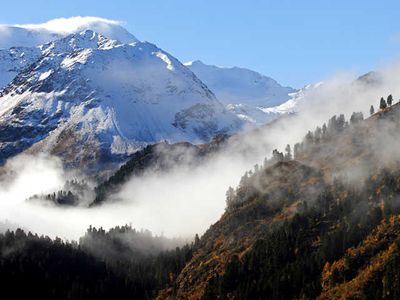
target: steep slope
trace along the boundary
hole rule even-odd
[[[205,144],[195,145],[186,142],[171,144],[163,142],[157,144],[149,145],[143,149],[134,153],[115,173],[106,180],[98,185],[95,189],[96,196],[92,205],[97,205],[101,204],[119,191],[123,184],[133,177],[142,175],[148,172],[155,172],[159,174],[180,166],[193,167],[200,165],[206,157],[224,148],[228,135],[218,135],[210,142]]]
[[[41,53],[40,49],[36,47],[13,47],[6,50],[0,50],[0,88],[3,88],[15,78],[17,74],[34,62],[40,57]]]
[[[202,237],[192,259],[184,268],[171,288],[159,292],[159,299],[175,298],[180,299],[311,299],[320,296],[325,299],[336,299],[342,290],[344,296],[350,291],[352,295],[362,295],[364,287],[381,295],[383,271],[389,276],[398,254],[396,241],[400,238],[397,223],[390,221],[394,228],[384,225],[392,216],[400,213],[399,199],[400,191],[400,156],[397,150],[400,129],[400,104],[396,104],[364,120],[360,114],[354,114],[348,124],[342,116],[330,118],[328,125],[307,134],[303,142],[295,145],[295,161],[275,150],[272,160],[244,175],[238,188],[227,190],[227,211]],[[384,236],[385,241],[373,250],[366,250],[348,266],[348,255],[359,250],[350,250],[364,240],[374,242]],[[334,283],[321,285],[323,279]],[[373,280],[377,289],[367,285]],[[396,292],[396,288],[391,286],[390,293]],[[337,265],[341,270],[334,271]]]
[[[226,111],[207,87],[189,70],[173,57],[152,44],[145,42],[125,44],[112,40],[92,31],[88,30],[38,47],[42,53],[37,61],[22,70],[12,82],[1,92],[0,103],[0,140],[3,160],[34,145],[29,151],[46,151],[64,158],[66,162],[74,166],[96,167],[97,162],[111,163],[149,144],[166,139],[173,142],[182,141],[200,142],[205,141],[222,132],[232,132],[240,129],[241,123],[233,114]]]
[[[241,201],[234,204],[235,208],[230,207],[216,224],[212,225],[201,239],[198,250],[194,254],[192,260],[186,265],[177,279],[176,287],[179,288],[174,296],[178,299],[200,299],[203,295],[209,281],[214,277],[224,273],[226,268],[229,264],[230,259],[235,255],[242,257],[250,250],[257,239],[265,233],[272,224],[281,222],[286,218],[292,218],[301,199],[307,198],[314,199],[324,185],[321,175],[314,170],[296,162],[282,162],[272,168],[266,169],[256,173],[252,178],[243,178],[236,197]],[[163,298],[171,291],[163,291],[167,294],[161,294],[159,298]],[[255,188],[251,187],[253,183],[259,187]]]
[[[285,108],[282,106],[280,110],[270,111],[265,109],[282,105],[289,100],[295,98],[296,90],[290,87],[283,87],[273,79],[248,69],[235,67],[229,68],[207,65],[198,60],[184,64],[213,91],[219,100],[227,106],[227,109],[234,113],[239,117],[247,122],[255,124],[265,124],[277,118],[283,113],[288,113],[293,112],[293,106],[288,103]]]
[[[356,247],[349,248],[346,252],[343,258],[333,262],[325,264],[322,275],[322,281],[323,291],[317,299],[335,299],[372,298],[376,299],[380,298],[397,299],[400,294],[400,284],[399,271],[398,267],[400,262],[400,216],[392,216],[384,221],[375,229]]]

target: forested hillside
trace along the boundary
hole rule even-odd
[[[354,113],[347,122],[343,115],[332,117],[328,123],[307,134],[302,142],[295,145],[292,150],[288,144],[284,153],[274,150],[272,158],[244,175],[237,189],[229,188],[227,195],[227,209],[222,218],[205,233],[191,259],[179,275],[175,284],[159,293],[159,299],[173,298],[184,299],[344,299],[352,298],[367,299],[395,299],[399,292],[399,279],[396,263],[398,259],[398,215],[400,211],[400,156],[395,142],[400,137],[399,104],[392,105],[384,100],[381,110],[364,120],[362,113]]]
[[[149,231],[137,231],[128,226],[114,228],[107,232],[103,229],[90,228],[80,242],[66,242],[59,239],[52,240],[48,237],[35,235],[19,229],[14,232],[8,231],[0,235],[0,276],[1,288],[3,295],[13,295],[14,299],[34,298],[39,299],[150,299],[154,297],[157,290],[170,283],[191,256],[195,244],[183,245],[182,241],[169,240],[165,238],[152,236]],[[183,247],[174,247],[180,243]]]
[[[383,99],[380,110],[364,120],[362,113],[354,113],[347,121],[343,115],[332,117],[327,123],[307,133],[303,140],[292,147],[288,145],[284,151],[274,150],[271,157],[244,174],[238,187],[228,189],[225,214],[200,238],[196,237],[194,242],[184,245],[184,241],[151,235],[148,231],[138,231],[127,225],[106,230],[90,227],[79,243],[41,237],[18,230],[0,235],[0,276],[6,290],[15,292],[17,296],[36,296],[41,298],[74,299],[153,299],[396,299],[400,296],[400,275],[398,269],[400,259],[400,154],[397,142],[400,137],[400,105]],[[179,156],[192,146],[196,158],[201,157],[219,145],[198,146],[182,145],[185,151],[180,152],[173,145],[162,145],[174,153],[173,157],[155,155],[157,151],[148,147],[119,170],[103,187],[103,193],[114,191],[129,178],[154,167],[159,170],[170,167],[168,160],[179,161],[185,157]],[[27,289],[18,289],[22,284]]]
[[[145,173],[156,172],[158,173],[168,171],[175,167],[184,165],[194,167],[210,154],[222,149],[229,136],[225,134],[221,134],[214,137],[209,143],[197,145],[189,143],[180,143],[170,144],[166,142],[148,146],[132,155],[128,161],[120,167],[118,171],[103,182],[98,185],[95,189],[95,198],[91,206],[102,204],[110,196],[118,192],[122,185],[135,176],[139,176]]]

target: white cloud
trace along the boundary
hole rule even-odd
[[[63,37],[69,34],[80,32],[86,30],[92,30],[105,36],[111,39],[117,40],[123,43],[128,43],[137,42],[138,40],[122,26],[123,22],[98,17],[88,16],[84,17],[80,16],[54,19],[44,23],[38,24],[16,24],[12,25],[6,24],[0,24],[0,48],[6,49],[12,47],[18,46],[29,47],[37,46]]]
[[[95,23],[101,23],[111,25],[121,25],[122,22],[114,20],[104,18],[89,16],[74,16],[76,17],[64,18],[59,18],[50,20],[44,23],[36,24],[16,24],[13,26],[28,29],[47,30],[56,33],[72,33],[77,31],[84,27],[89,27]]]

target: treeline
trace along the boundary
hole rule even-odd
[[[322,277],[329,277],[331,286],[335,289],[330,296],[346,299],[343,285],[349,282],[354,283],[353,290],[357,289],[357,296],[353,299],[397,299],[400,294],[400,278],[398,268],[400,260],[400,226],[393,238],[389,239],[385,245],[391,245],[390,254],[380,252],[382,248],[364,248],[357,257],[350,258],[348,252],[364,241],[370,241],[371,232],[378,231],[380,239],[388,239],[389,233],[382,224],[390,223],[392,219],[400,213],[400,164],[393,158],[389,168],[368,169],[369,172],[359,176],[355,185],[354,178],[339,177],[312,188],[318,195],[315,200],[308,195],[299,194],[296,190],[306,182],[315,183],[315,179],[323,176],[316,171],[292,160],[293,159],[303,162],[317,161],[317,165],[331,166],[333,162],[326,164],[320,160],[329,157],[334,161],[339,152],[330,151],[337,141],[345,139],[338,147],[345,148],[348,157],[342,157],[348,168],[352,168],[352,155],[368,164],[375,159],[364,139],[373,138],[383,130],[396,131],[397,118],[384,118],[384,123],[365,123],[363,114],[355,112],[347,122],[344,115],[334,116],[326,123],[307,133],[302,142],[295,144],[293,152],[288,144],[284,153],[274,149],[271,159],[266,159],[262,166],[256,165],[253,170],[245,173],[236,189],[229,188],[227,194],[227,211],[235,218],[240,214],[242,220],[257,220],[258,215],[262,216],[259,207],[268,208],[267,216],[281,211],[298,200],[298,204],[295,215],[269,227],[245,254],[231,256],[223,274],[214,276],[208,283],[203,299],[315,299],[325,292]],[[360,267],[378,269],[365,281],[357,277]],[[273,201],[278,197],[271,197],[271,191],[279,190],[280,205],[274,211]],[[279,171],[284,166],[292,166],[292,170],[281,177]],[[291,174],[303,170],[302,180],[298,180]],[[341,267],[333,270],[330,266],[338,260]],[[390,95],[386,103],[391,107],[393,99]],[[265,181],[274,188],[269,189],[261,184]],[[368,260],[374,255],[381,255],[373,260]],[[327,153],[334,156],[320,155],[316,153]],[[384,264],[380,257],[387,255]],[[312,177],[304,175],[316,172]],[[263,207],[256,203],[264,203]],[[276,176],[275,180],[269,174]]]
[[[85,248],[90,252],[104,258],[111,259],[130,260],[139,259],[142,257],[150,255],[156,255],[163,251],[174,249],[178,246],[182,246],[186,243],[184,240],[176,238],[167,238],[163,236],[154,236],[150,230],[137,230],[129,225],[125,225],[123,226],[117,226],[105,231],[102,227],[98,228],[90,226],[87,230],[84,236],[80,238],[79,242],[81,246]]]
[[[170,283],[192,256],[194,244],[187,244],[180,247],[172,247],[173,242],[161,237],[156,237],[147,231],[137,231],[129,226],[115,227],[107,232],[102,229],[90,228],[79,244],[75,242],[67,242],[57,238],[53,240],[47,237],[25,232],[21,229],[0,234],[0,279],[3,295],[12,295],[16,299],[30,298],[45,299],[151,299],[156,295],[157,291]],[[155,246],[147,251],[142,245],[151,245]],[[160,250],[157,246],[164,247]],[[135,238],[137,243],[135,248]]]
[[[95,187],[95,199],[91,205],[93,206],[98,205],[104,202],[108,196],[112,194],[117,192],[122,185],[130,178],[135,175],[140,174],[149,166],[151,165],[155,158],[156,146],[154,145],[148,145],[143,149],[134,153],[126,163],[121,166],[119,170],[108,179],[102,183]]]
[[[272,157],[269,161],[267,158],[264,162],[264,166],[271,165],[277,161],[281,161],[301,158],[305,152],[312,150],[312,146],[317,145],[330,140],[335,137],[349,127],[355,127],[364,120],[364,116],[362,112],[353,112],[348,121],[346,120],[344,114],[336,115],[332,116],[328,121],[321,126],[317,126],[314,131],[308,131],[301,142],[294,144],[292,152],[291,145],[287,145],[284,152],[281,152],[276,149],[272,151]],[[386,100],[381,96],[379,107],[382,111],[393,105],[393,97],[390,93]],[[374,106],[371,104],[370,113],[372,116],[375,112]],[[354,136],[355,141],[358,137]]]
[[[274,149],[270,158],[266,157],[261,165],[256,164],[253,169],[245,172],[240,181],[239,187],[246,183],[246,180],[254,175],[278,162],[296,160],[303,157],[305,153],[312,155],[313,146],[317,145],[321,145],[325,142],[331,140],[346,129],[363,121],[365,116],[360,112],[353,112],[348,122],[342,113],[338,116],[334,115],[328,121],[321,126],[317,126],[314,131],[308,131],[301,142],[296,143],[292,149],[291,145],[287,144],[283,153],[277,149]],[[234,193],[234,189],[230,186],[227,192],[228,203]]]
[[[52,193],[44,194],[36,194],[32,196],[27,199],[29,201],[39,200],[48,201],[54,204],[58,205],[75,206],[79,204],[87,197],[92,193],[91,188],[88,183],[84,180],[73,179],[71,180],[67,180],[61,190]]]
[[[182,142],[171,144],[166,141],[161,142],[157,144],[149,145],[131,155],[128,161],[121,166],[120,169],[111,176],[105,181],[101,183],[94,189],[95,195],[94,201],[91,204],[91,206],[101,205],[105,200],[113,194],[116,194],[120,189],[122,185],[132,178],[143,175],[146,172],[156,172],[158,173],[167,171],[178,166],[189,166],[194,167],[200,164],[203,159],[209,154],[217,151],[226,144],[229,136],[225,134],[217,134],[208,144],[198,145],[194,145],[188,142]]]
[[[346,120],[344,114],[336,115],[332,116],[328,121],[321,126],[317,126],[314,131],[308,131],[301,142],[295,143],[293,149],[290,144],[286,145],[284,152],[280,152],[278,149],[274,149],[270,158],[266,157],[261,165],[256,164],[253,169],[245,172],[240,181],[239,185],[236,189],[229,187],[226,193],[227,208],[229,209],[234,202],[243,202],[248,197],[243,197],[243,194],[238,196],[238,191],[244,187],[248,188],[255,185],[254,182],[259,179],[261,173],[268,168],[279,162],[287,162],[294,160],[304,161],[307,163],[312,159],[316,152],[324,148],[327,144],[327,142],[331,142],[338,138],[345,130],[350,128],[354,131],[350,132],[351,138],[352,145],[346,145],[353,150],[364,147],[364,151],[366,146],[365,131],[366,127],[362,127],[364,117],[362,112],[353,112],[349,120]],[[391,103],[392,96],[388,95],[389,103]]]
[[[385,220],[389,220],[391,216],[400,213],[400,202],[398,198],[400,191],[400,171],[383,170],[366,179],[363,188],[355,188],[351,183],[347,183],[344,178],[335,180],[333,184],[327,185],[314,203],[305,199],[299,204],[297,212],[293,217],[268,229],[264,234],[243,257],[232,256],[223,275],[216,276],[209,282],[203,299],[315,299],[322,291],[322,274],[325,264],[336,260],[344,256],[348,248],[356,246],[368,236],[372,230]],[[368,300],[368,294],[385,298],[384,294],[380,293],[388,279],[383,282],[376,281],[376,290],[365,287],[368,293],[364,295]],[[394,255],[392,263],[388,265],[387,274],[397,274],[393,267],[394,262],[399,257]],[[252,202],[256,201],[263,196],[258,195]],[[259,201],[269,201],[264,198]]]
[[[312,146],[318,144],[328,141],[342,132],[347,128],[352,125],[357,124],[364,120],[364,115],[360,112],[353,112],[348,123],[345,118],[345,117],[342,113],[338,116],[334,115],[328,120],[327,125],[325,122],[320,128],[318,125],[314,131],[308,131],[304,138],[302,142],[296,143],[293,148],[294,158],[295,160],[302,156],[305,152],[309,151]]]
[[[201,149],[196,146],[186,142],[171,144],[165,141],[158,144],[150,145],[146,146],[145,148],[134,153],[126,163],[121,166],[119,170],[104,182],[99,184],[95,189],[95,198],[91,205],[93,206],[102,204],[109,196],[118,192],[123,184],[133,177],[142,175],[146,172],[162,172],[171,169],[184,162],[189,165],[194,165],[200,157],[204,156],[207,149]]]
[[[136,288],[123,278],[114,273],[106,264],[81,250],[77,244],[64,242],[59,239],[51,240],[50,238],[31,234],[18,229],[14,232],[9,231],[4,234],[0,234],[0,279],[3,295],[8,295],[15,299],[26,299],[30,298],[45,299],[110,299],[114,297],[125,300],[129,294],[135,293]]]

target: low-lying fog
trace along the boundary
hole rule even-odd
[[[372,104],[378,109],[380,97],[392,94],[396,103],[400,94],[400,69],[398,65],[381,70],[381,85],[358,83],[354,74],[341,74],[327,80],[317,88],[306,91],[298,107],[298,114],[269,126],[255,134],[243,135],[239,143],[233,143],[222,153],[216,154],[197,168],[182,166],[164,174],[150,174],[130,180],[118,195],[124,200],[92,208],[82,207],[58,207],[25,200],[34,194],[49,192],[62,188],[66,178],[73,178],[77,174],[69,174],[63,170],[60,160],[54,157],[38,156],[33,157],[24,155],[13,158],[6,165],[14,173],[0,180],[0,221],[9,222],[39,234],[45,234],[53,237],[57,236],[68,239],[78,239],[90,225],[107,228],[130,223],[137,229],[149,229],[155,234],[163,234],[169,237],[190,237],[197,233],[202,234],[210,225],[218,220],[225,208],[225,193],[229,186],[237,186],[245,171],[253,168],[254,164],[262,162],[265,156],[269,156],[274,147],[283,150],[286,144],[293,144],[301,140],[308,130],[314,130],[317,125],[321,125],[334,114],[344,113],[347,119],[353,111],[362,111],[366,118],[369,114],[369,109]],[[242,149],[252,149],[244,154]]]

